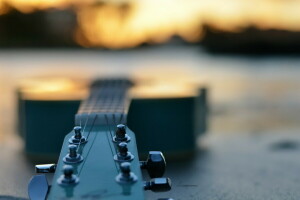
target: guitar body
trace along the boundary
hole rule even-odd
[[[161,149],[169,159],[181,159],[193,154],[197,135],[205,133],[206,129],[207,108],[206,97],[206,89],[203,88],[195,95],[179,97],[166,97],[162,98],[158,97],[133,97],[129,107],[127,121],[129,128],[137,134],[136,136],[139,146],[139,152],[142,156],[152,149]],[[80,102],[79,100],[58,100],[52,101],[23,99],[22,91],[19,91],[19,126],[25,141],[25,150],[32,160],[42,162],[53,162],[57,160],[65,133],[72,128],[74,121],[74,116]]]
[[[65,186],[63,187],[57,184],[57,181],[61,175],[62,177],[63,171],[57,171],[54,177],[51,189],[48,195],[48,200],[57,200],[69,198],[72,199],[94,199],[117,200],[140,200],[144,199],[143,182],[140,178],[134,184],[122,185],[117,183],[115,179],[119,172],[119,165],[112,157],[117,153],[115,143],[112,142],[111,131],[108,127],[95,126],[93,127],[86,127],[86,131],[90,132],[89,134],[88,141],[79,152],[86,159],[82,162],[74,165],[74,173],[78,175],[80,183],[74,186]],[[137,176],[142,178],[139,165],[139,160],[136,146],[135,145],[135,135],[127,127],[126,132],[132,140],[128,144],[128,148],[135,158],[132,162],[131,169]],[[63,147],[59,157],[57,168],[62,170],[64,157],[68,152],[68,140],[74,133],[69,133],[65,138]]]
[[[195,145],[196,129],[195,125],[196,121],[195,116],[196,115],[195,111],[196,97],[179,97],[177,98],[151,99],[134,99],[132,100],[128,115],[128,125],[135,133],[142,133],[141,135],[137,135],[138,144],[142,144],[139,148],[139,152],[145,153],[153,149],[160,149],[169,160],[176,160],[185,159],[194,153]]]

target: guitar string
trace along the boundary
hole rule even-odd
[[[99,90],[98,87],[100,86],[92,86],[92,87],[89,98],[85,101],[83,101],[82,105],[81,105],[79,110],[79,114],[82,113],[87,112],[87,118],[85,122],[85,128],[87,123],[89,119],[89,114],[90,116],[91,111],[99,99],[99,97],[101,95],[96,94],[101,92],[101,86]],[[80,125],[81,127],[81,123],[83,116],[84,115],[80,115]],[[90,102],[94,103],[91,106],[90,104],[89,106]],[[94,92],[92,91],[96,89],[97,92]]]
[[[111,135],[112,133],[110,124],[108,118],[109,111],[109,107],[111,106],[113,98],[113,96],[110,96],[110,100],[109,103],[110,103],[108,106],[108,102],[104,110],[106,122],[106,124],[109,130],[109,134]],[[115,91],[114,92],[115,94]]]
[[[115,127],[117,126],[116,122],[116,118],[115,113],[116,115],[116,109],[118,105],[118,99],[117,99],[119,95],[120,89],[120,87],[116,87],[116,91],[115,94],[116,96],[114,100],[114,108],[112,108],[112,115],[114,126]],[[118,83],[116,83],[116,86],[118,86]],[[111,138],[113,137],[111,134]],[[122,81],[121,79],[120,81]]]
[[[97,114],[94,118],[92,125],[88,134],[87,138],[87,140],[94,127],[94,124],[98,116]],[[96,135],[92,142],[92,143],[87,153],[86,157],[88,157],[88,156],[93,145],[96,140],[96,139],[98,135],[99,134],[94,134]],[[85,164],[87,159],[84,159],[82,165],[78,174],[79,177],[80,175],[82,170]]]
[[[110,107],[110,114],[112,118],[112,121],[114,128],[112,128],[110,127],[113,125],[109,124],[108,126],[109,126],[111,142],[113,139],[113,134],[111,130],[111,129],[115,130],[113,129],[116,127],[115,118],[115,114],[114,107],[118,106],[116,104],[116,99],[118,96],[119,89],[118,84],[119,84],[117,80],[114,84],[113,82],[114,86],[112,87],[114,88],[114,92],[113,93],[111,102]],[[114,145],[113,144],[115,152],[117,152],[116,146]]]
[[[117,102],[114,104],[116,104],[113,112],[114,114],[114,123],[116,127],[117,124],[115,114],[117,114],[118,109],[119,105],[120,97],[122,94],[121,94],[123,90],[123,86],[124,82],[122,79],[119,84],[120,86],[118,88],[118,95],[115,102]]]
[[[89,100],[94,98],[91,97],[92,94],[93,96],[93,94],[91,91],[87,100],[82,102],[81,106],[80,104],[79,112],[77,113],[82,113],[86,110],[88,109],[87,106]],[[82,116],[80,116],[80,128],[82,124]]]
[[[88,114],[84,116],[86,117],[84,128],[82,129],[82,133],[83,137],[85,135],[85,131],[87,124],[89,120],[90,115],[88,103],[86,102],[91,101],[93,103],[94,100],[93,99],[95,98],[95,94],[91,91],[91,95],[94,95],[94,97],[91,96],[91,97],[86,100],[88,101],[83,102],[83,109],[81,110],[82,114],[80,114],[80,124],[81,122],[83,117],[83,113],[86,112],[88,112]],[[76,150],[79,151],[80,148],[82,143],[81,144],[81,140],[78,145]]]
[[[116,94],[116,89],[114,87],[114,83],[112,82],[110,86],[111,87],[111,91],[110,89],[108,97],[110,97],[108,103],[106,103],[105,111],[104,111],[106,118],[107,125],[109,128],[110,135],[112,135],[111,127],[111,123],[109,123],[109,121],[113,121],[111,120],[108,121],[108,115],[112,115],[111,110],[112,105],[114,100],[114,98]]]
[[[126,102],[126,98],[127,100],[126,96],[128,88],[128,85],[125,85],[126,94],[125,92],[124,94],[123,101],[120,103],[124,104],[122,106],[122,114],[120,118],[120,123],[124,123],[122,121],[124,116],[125,114],[126,116],[126,105],[127,107]],[[125,126],[126,126],[126,122],[124,122]]]
[[[94,89],[95,91],[95,88],[91,91],[93,96],[95,97],[91,97],[89,101],[89,98],[85,103],[84,101],[85,105],[86,108],[85,109],[88,113],[86,117],[87,117],[86,122],[85,120],[85,125],[83,129],[82,134],[84,137],[85,130],[91,114],[93,109],[96,105],[97,103],[100,99],[101,95],[100,95],[102,88],[98,86],[95,86],[96,88],[96,92],[93,92]],[[80,142],[78,146],[77,147],[77,151],[78,151],[82,143]],[[92,103],[92,105],[90,106],[88,106],[88,102],[91,101]],[[82,115],[81,114],[80,119],[84,116]]]
[[[83,101],[80,105],[78,112],[79,114],[81,111],[83,107],[84,109],[85,104],[85,101]],[[82,127],[82,117],[81,116],[79,117],[80,123],[80,127]],[[89,95],[90,97],[90,94]],[[76,123],[76,125],[77,125],[77,124]]]
[[[88,112],[86,116],[88,118],[85,121],[85,123],[82,133],[83,135],[85,131],[85,129],[89,120],[89,117],[91,113],[91,108],[89,108],[94,106],[93,103],[94,105],[97,101],[98,100],[97,93],[96,94],[92,91],[94,90],[93,88],[91,92],[93,96],[94,97],[90,97],[85,103],[84,101],[85,110],[84,108],[83,113],[84,115],[84,112]],[[89,106],[88,103],[89,101],[92,102],[92,106]],[[82,114],[80,117],[81,120],[83,117],[83,116]]]
[[[120,103],[122,100],[123,93],[125,89],[124,84],[125,86],[125,82],[124,79],[121,83],[120,89],[119,90],[119,94],[116,105],[114,113],[118,113],[120,115],[119,118],[120,119],[122,115],[124,113],[120,112],[120,104],[122,103]],[[119,122],[116,122],[117,120],[115,122],[116,123],[120,124],[120,121],[121,120],[118,120]]]
[[[126,83],[127,82],[123,81],[122,86],[121,95],[120,93],[118,104],[118,111],[120,112],[119,125],[120,124],[122,123],[121,120],[123,116],[124,112],[123,109],[120,113],[121,107],[122,108],[123,108],[121,104],[122,104],[122,100],[124,99],[124,90],[126,90]]]
[[[105,98],[104,101],[101,103],[103,104],[101,108],[97,111],[99,112],[103,112],[105,118],[108,111],[109,106],[111,102],[112,101],[109,101],[111,97],[110,98],[111,94],[111,82],[108,82],[108,83],[107,87],[105,91],[105,96],[104,94]],[[108,125],[107,126],[110,128]]]
[[[115,106],[113,111],[114,123],[116,128],[117,125],[116,114],[118,114],[122,115],[123,114],[119,112],[120,101],[122,94],[123,89],[124,91],[123,84],[124,86],[124,81],[121,81],[120,85],[118,89],[117,97],[115,101]],[[118,124],[120,124],[119,122]]]
[[[82,104],[79,109],[79,112],[77,113],[83,113],[87,111],[88,111],[88,102],[94,99],[95,98],[95,94],[91,91],[87,100],[82,102]],[[82,115],[80,115],[80,127],[82,127]],[[85,124],[86,124],[88,119],[87,117]],[[91,96],[93,95],[94,97]]]
[[[108,133],[106,134],[109,146],[113,157],[115,156],[113,155],[115,155],[111,146],[111,141],[108,137],[107,135],[110,134],[110,135],[112,134]],[[114,160],[115,167],[118,174],[119,172],[119,170],[117,166],[117,164]],[[107,126],[109,126],[107,116],[105,115]],[[110,133],[110,128],[109,131]]]
[[[126,93],[128,92],[122,94],[124,95],[121,97],[123,97],[123,101],[122,101],[119,103],[124,105],[121,105],[122,110],[122,114],[120,118],[120,123],[123,123],[125,126],[126,128],[126,122],[124,121],[125,122],[122,121],[124,116],[125,114],[126,116],[126,110],[125,106],[126,108],[125,102],[126,104]],[[124,90],[128,91],[126,90],[128,90],[128,85],[125,85]]]
[[[115,107],[115,101],[116,97],[118,94],[118,87],[117,82],[112,82],[111,85],[112,89],[108,92],[110,92],[110,101],[106,108],[105,113],[106,124],[108,128],[108,131],[106,135],[111,152],[111,153],[113,157],[116,153],[117,152],[115,148],[114,148],[115,152],[113,150],[111,143],[113,138],[111,129],[111,123],[109,123],[108,116],[112,117],[112,120],[110,120],[113,124],[113,118],[114,114],[113,107]],[[114,161],[117,173],[119,172],[116,161],[115,163]],[[109,140],[108,134],[110,135],[110,139]],[[113,145],[114,147],[115,147],[115,145]],[[114,125],[115,127],[115,124]]]

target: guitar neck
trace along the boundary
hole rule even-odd
[[[77,147],[77,154],[81,156],[83,160],[73,163],[66,163],[66,156],[70,155],[70,139],[75,133],[69,133],[65,138],[59,160],[57,165],[57,169],[62,169],[67,164],[72,165],[75,175],[78,179],[78,184],[68,184],[62,185],[60,181],[63,176],[64,171],[58,171],[54,177],[52,187],[48,195],[48,199],[52,200],[61,199],[97,199],[114,200],[137,199],[144,199],[143,183],[141,179],[142,175],[140,170],[140,166],[134,133],[125,127],[127,137],[131,139],[126,144],[128,149],[134,156],[129,160],[131,168],[137,178],[133,183],[122,184],[116,179],[121,172],[118,149],[118,143],[114,141],[113,136],[115,134],[116,124],[125,123],[129,101],[127,95],[127,91],[132,84],[127,80],[117,80],[103,80],[94,82],[91,88],[90,96],[82,103],[76,116],[76,124],[83,127],[82,135],[86,138],[84,143],[80,143]]]
[[[91,86],[90,95],[86,100],[81,103],[79,110],[75,117],[75,122],[77,126],[101,125],[106,124],[113,125],[123,123],[121,124],[126,124],[127,113],[129,105],[130,100],[127,94],[128,89],[133,85],[129,80],[125,79],[108,79],[106,80],[101,80],[94,82]]]

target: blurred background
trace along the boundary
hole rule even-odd
[[[0,153],[0,194],[27,198],[27,182],[34,173],[33,163],[28,161],[23,154],[24,142],[17,133],[17,124],[18,112],[16,91],[24,81],[36,77],[51,77],[70,78],[76,82],[88,81],[100,77],[125,75],[139,79],[150,78],[159,79],[161,84],[172,85],[184,85],[188,91],[191,84],[208,88],[209,119],[206,135],[198,140],[198,149],[206,149],[209,155],[199,155],[187,164],[170,164],[170,175],[185,176],[185,179],[175,179],[175,189],[168,195],[180,199],[236,199],[229,194],[233,191],[251,196],[257,185],[263,185],[255,199],[266,199],[267,193],[276,198],[283,194],[291,195],[289,199],[297,199],[300,195],[295,185],[299,179],[291,181],[287,180],[281,185],[274,186],[267,181],[276,182],[273,178],[278,173],[286,177],[292,177],[300,163],[295,161],[296,155],[288,156],[282,153],[276,157],[269,156],[269,146],[278,143],[284,148],[298,151],[300,123],[300,12],[300,0],[212,0],[208,1],[178,0],[146,0],[142,1],[130,0],[110,0],[106,1],[94,0],[0,0]],[[239,184],[239,175],[235,173],[237,166],[248,171],[273,168],[281,163],[286,165],[263,175],[270,178],[261,178],[257,183]],[[194,166],[197,171],[204,161],[210,173],[199,172],[197,179],[184,173],[186,166]],[[253,159],[260,157],[255,165],[245,158],[245,153]],[[38,98],[51,98],[46,90]],[[73,97],[66,97],[78,100],[84,98],[85,94]],[[227,186],[227,182],[235,180],[236,185]],[[187,190],[191,195],[187,198],[182,191]],[[222,171],[220,166],[225,164],[226,172]],[[202,196],[197,193],[206,188]],[[184,170],[178,173],[177,166]],[[216,192],[211,197],[207,192]],[[244,177],[246,182],[251,175]],[[291,164],[293,169],[286,168]],[[237,184],[241,189],[235,189]]]

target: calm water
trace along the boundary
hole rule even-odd
[[[180,47],[167,46],[163,47],[155,47],[137,50],[115,52],[107,51],[76,50],[70,51],[56,50],[38,50],[0,51],[0,84],[1,94],[0,108],[2,113],[0,122],[6,125],[0,127],[2,135],[12,131],[13,123],[12,116],[14,112],[14,90],[19,80],[25,77],[44,75],[82,76],[88,78],[109,75],[121,74],[139,76],[158,74],[165,77],[169,80],[186,79],[196,82],[200,85],[206,85],[210,90],[210,102],[212,111],[210,125],[210,131],[214,133],[253,132],[269,130],[275,130],[296,129],[300,128],[300,58],[294,57],[250,57],[218,56],[210,55],[195,47]]]

